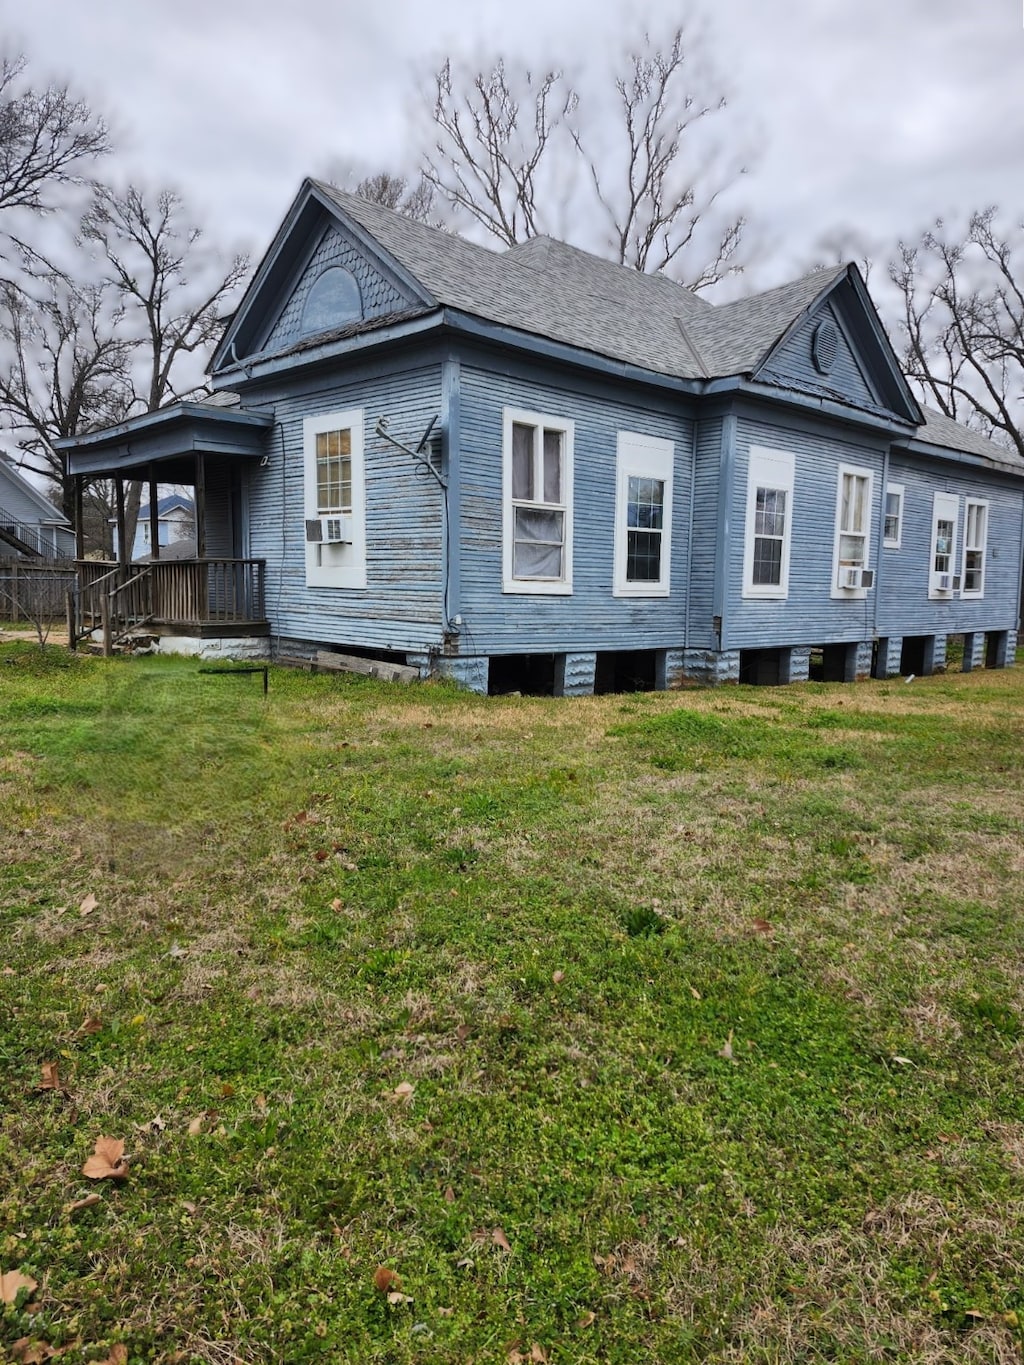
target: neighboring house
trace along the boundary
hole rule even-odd
[[[75,538],[70,523],[17,469],[4,453],[0,451],[0,560],[20,559],[28,561],[49,560],[72,557],[75,552]]]
[[[290,656],[326,646],[409,662],[485,691],[514,687],[582,693],[644,682],[799,681],[813,668],[836,680],[940,669],[950,636],[964,637],[965,667],[1011,664],[1017,639],[1024,529],[1024,461],[916,402],[855,265],[821,269],[791,284],[717,307],[661,276],[642,275],[545,237],[496,253],[310,180],[305,182],[212,359],[210,403],[181,404],[66,444],[72,473],[195,484],[198,556],[242,584],[218,617],[225,591],[200,567],[203,608],[152,609],[182,647],[231,649],[230,634]],[[185,565],[152,567],[153,593]]]
[[[195,532],[195,504],[192,499],[178,493],[173,493],[157,499],[158,547],[168,547],[183,542],[194,542]],[[152,554],[152,522],[151,503],[147,502],[140,505],[130,559],[134,561],[141,560]],[[118,535],[116,518],[111,518],[115,558],[118,554]]]

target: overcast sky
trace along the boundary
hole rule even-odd
[[[5,40],[24,50],[35,74],[66,79],[109,118],[117,133],[119,169],[181,188],[213,239],[263,252],[305,174],[321,174],[335,157],[397,168],[407,158],[417,73],[445,54],[504,53],[508,59],[574,64],[590,76],[605,69],[639,25],[664,34],[687,11],[668,0],[628,6],[604,0],[288,0],[0,0]],[[1024,36],[1019,0],[704,0],[705,50],[721,75],[730,106],[718,130],[751,164],[731,202],[746,211],[758,250],[749,272],[750,285],[771,285],[808,267],[825,235],[839,229],[882,241],[913,234],[935,217],[997,203],[1019,216],[1024,208]]]

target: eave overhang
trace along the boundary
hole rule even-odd
[[[996,459],[988,459],[978,454],[962,451],[912,438],[893,442],[893,452],[904,452],[910,455],[916,455],[928,460],[940,459],[946,462],[990,475],[994,474],[1001,475],[1013,480],[1024,480],[1024,464],[1000,461]]]
[[[265,452],[265,437],[274,420],[271,413],[216,408],[202,404],[182,403],[131,419],[114,427],[57,442],[55,447],[67,455],[69,474],[91,477],[145,477],[152,465],[155,477],[162,482],[193,482],[196,454],[202,454],[234,459],[261,458]]]

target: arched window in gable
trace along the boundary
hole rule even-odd
[[[303,335],[310,335],[344,325],[362,318],[362,301],[358,282],[352,273],[341,267],[330,267],[322,272],[309,290],[303,309],[300,330]]]

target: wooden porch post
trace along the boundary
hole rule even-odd
[[[195,459],[195,505],[196,527],[196,548],[197,558],[201,560],[206,559],[206,532],[205,528],[206,506],[205,460],[203,452],[197,452]]]
[[[124,495],[124,481],[120,475],[115,478],[118,545],[117,562],[125,566],[129,561],[129,548],[126,543],[125,502]]]
[[[84,560],[84,479],[82,475],[76,475],[74,479],[75,549],[75,556],[77,560]]]
[[[158,486],[153,465],[149,466],[149,489],[150,523],[151,555],[154,561],[158,560],[160,555],[159,534],[159,519],[157,494]]]

